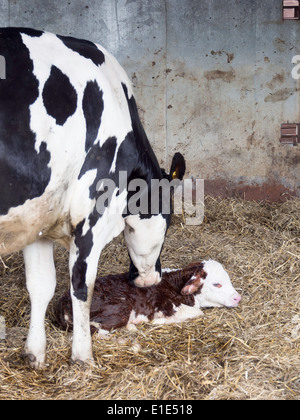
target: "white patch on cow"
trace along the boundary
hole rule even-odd
[[[174,311],[175,309],[175,314],[169,317],[164,316],[161,312],[156,313],[154,317],[153,323],[156,324],[165,324],[178,323],[183,322],[189,319],[197,318],[201,316],[204,316],[203,312],[198,308],[197,307],[193,307],[183,304],[182,304],[178,307],[177,308],[174,304],[173,307]]]
[[[135,280],[135,284],[139,286],[148,286],[156,284],[160,281],[159,273],[155,272],[155,265],[159,256],[165,236],[166,228],[166,222],[162,215],[153,216],[142,220],[138,214],[133,216],[128,216],[126,219],[124,234],[129,253],[132,260],[139,273],[139,277]]]
[[[221,264],[216,261],[212,260],[203,261],[204,265],[204,270],[207,274],[207,276],[203,281],[203,286],[200,294],[194,296],[197,303],[200,307],[220,307],[224,306],[231,307],[236,307],[240,301],[241,297],[233,287],[231,282],[229,276]]]
[[[104,212],[96,226],[99,224],[100,226],[101,235],[103,238],[102,248],[114,238],[120,234],[124,230],[125,222],[122,213],[126,205],[127,192],[125,189],[121,194],[117,195],[120,189],[116,188],[113,193],[111,199],[110,206],[106,208]],[[97,241],[101,241],[99,237],[97,237]],[[97,233],[94,234],[97,235]]]
[[[47,140],[47,148],[54,156],[54,161],[57,167],[66,170],[66,164],[65,155],[68,154],[68,160],[74,169],[76,162],[80,165],[85,156],[85,129],[86,125],[81,105],[85,86],[87,81],[96,79],[93,77],[97,72],[97,68],[91,61],[86,59],[65,46],[62,41],[53,34],[45,33],[40,37],[32,37],[22,33],[22,40],[29,50],[30,57],[33,61],[33,72],[39,81],[39,96],[35,102],[30,106],[31,120],[31,129],[36,135],[36,140],[35,147],[38,153],[41,142]],[[76,91],[77,95],[77,111],[61,126],[57,125],[55,119],[48,114],[44,106],[42,94],[44,86],[50,75],[51,69],[53,65],[62,71],[69,79]]]
[[[102,66],[104,72],[109,80],[111,80],[114,86],[118,86],[120,81],[126,85],[127,87],[129,99],[133,96],[133,87],[132,83],[129,79],[126,72],[113,55],[107,50],[102,46],[95,44],[100,51],[105,55],[105,63],[108,65],[105,67]],[[120,106],[124,106],[124,101],[123,103],[124,98],[123,94],[116,97],[119,101]],[[115,92],[118,93],[119,91]]]
[[[127,203],[127,190],[124,189],[120,194],[118,188],[116,188],[113,193],[111,199],[109,207],[107,210],[109,214],[113,215],[117,214],[121,216],[122,215]],[[121,218],[122,222],[122,226],[124,229],[125,223],[124,218],[122,217]]]
[[[72,186],[70,186],[64,207],[69,210],[70,218],[73,226],[77,226],[84,218],[91,213],[96,204],[96,200],[90,200],[90,194],[89,187],[93,182],[95,178],[97,171],[95,170],[90,170],[83,175],[80,180],[75,179]],[[83,234],[85,234],[89,228],[89,222],[90,221],[86,220],[83,229]]]

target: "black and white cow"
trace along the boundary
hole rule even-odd
[[[70,271],[74,324],[72,361],[92,361],[92,351],[89,320],[89,310],[100,254],[104,246],[123,230],[131,261],[130,278],[139,286],[149,286],[159,282],[161,277],[160,254],[167,228],[170,222],[170,215],[161,212],[144,214],[131,214],[125,211],[128,199],[127,188],[119,185],[119,172],[127,172],[127,181],[138,178],[145,180],[150,187],[150,179],[161,179],[167,175],[160,168],[139,119],[130,81],[116,59],[100,46],[91,42],[25,28],[0,28],[0,55],[6,59],[6,78],[0,81],[0,256],[23,249],[26,269],[26,282],[31,301],[31,318],[25,353],[33,367],[42,367],[45,359],[46,339],[44,325],[45,312],[55,290],[56,276],[53,258],[53,241],[58,241],[70,250],[69,267]],[[109,178],[116,186],[104,212],[97,211],[97,201],[103,192],[101,181]],[[180,153],[175,153],[169,173],[182,179],[185,169],[184,160]]]

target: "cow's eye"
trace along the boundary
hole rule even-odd
[[[218,283],[214,283],[213,286],[219,288],[223,287],[222,286],[222,284]]]

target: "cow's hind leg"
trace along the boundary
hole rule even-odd
[[[54,294],[56,283],[56,275],[53,257],[53,243],[47,240],[40,240],[28,246],[23,251],[24,255],[26,274],[26,285],[30,296],[31,304],[31,315],[29,331],[25,347],[25,354],[28,358],[30,365],[35,368],[42,368],[45,362],[46,340],[45,328],[44,323],[46,310],[48,305]]]

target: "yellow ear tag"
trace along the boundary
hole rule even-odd
[[[177,177],[177,171],[175,170],[172,174],[172,179],[178,178]]]

